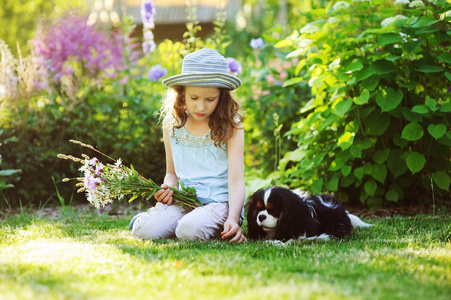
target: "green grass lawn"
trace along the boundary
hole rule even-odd
[[[451,216],[439,216],[396,217],[383,219],[366,219],[375,227],[358,230],[341,241],[297,242],[283,247],[261,242],[250,242],[242,244],[230,244],[221,241],[185,242],[174,240],[143,241],[134,239],[128,229],[129,216],[99,216],[94,213],[69,213],[65,212],[64,217],[53,219],[38,218],[35,214],[23,214],[13,217],[6,217],[0,221],[0,299],[265,299],[451,299]]]

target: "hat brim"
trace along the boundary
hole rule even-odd
[[[233,90],[237,88],[241,85],[240,79],[235,76],[229,74],[221,73],[190,73],[186,74],[181,74],[169,77],[161,82],[167,87],[180,86],[189,86],[208,87],[212,87],[225,88]]]

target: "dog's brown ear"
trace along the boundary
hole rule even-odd
[[[257,190],[253,195],[249,197],[249,201],[246,203],[245,208],[247,212],[247,219],[248,235],[249,239],[253,239],[254,240],[259,239],[263,239],[265,235],[264,231],[261,227],[257,225],[257,217],[258,213],[256,205],[260,199],[263,199],[264,194],[264,190]]]
[[[246,202],[245,205],[245,209],[248,210],[254,201],[254,199],[257,200],[261,198],[263,198],[264,194],[264,190],[263,189],[259,189],[253,194],[252,194]]]

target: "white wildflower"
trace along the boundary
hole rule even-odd
[[[338,1],[340,2],[335,3],[332,8],[332,10],[345,9],[350,7],[349,3],[342,1]]]
[[[337,59],[335,59],[331,64],[330,62],[329,67],[328,69],[330,70],[334,70],[340,67],[340,65],[341,59],[339,58]]]
[[[382,28],[383,27],[386,27],[390,25],[396,21],[399,20],[403,19],[407,19],[408,18],[402,15],[397,15],[394,17],[392,17],[384,19],[381,23]]]
[[[334,24],[338,22],[339,22],[338,18],[334,17],[331,17],[326,21],[330,24]]]
[[[419,0],[415,0],[413,1],[409,4],[409,6],[410,8],[423,7],[425,6],[423,2],[424,1]]]
[[[300,29],[300,33],[302,34],[306,33],[307,34],[311,34],[316,32],[320,29],[317,26],[308,24],[307,25]]]
[[[115,164],[115,167],[120,167],[122,163],[122,159],[120,158],[118,158]]]
[[[397,5],[405,5],[410,4],[410,0],[395,0],[394,4]]]
[[[305,48],[312,44],[313,42],[313,40],[305,38],[303,38],[303,40],[302,38],[298,44],[299,47],[301,48]]]

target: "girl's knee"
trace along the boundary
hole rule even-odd
[[[160,226],[154,226],[158,224],[156,224],[150,220],[147,215],[138,218],[135,222],[133,227],[132,234],[135,238],[148,240],[153,239],[168,238],[173,237],[174,234],[167,228],[163,228]]]
[[[178,238],[182,240],[205,240],[209,238],[206,236],[202,226],[199,226],[198,222],[192,222],[185,220],[180,220],[175,232],[175,233],[177,237]]]

